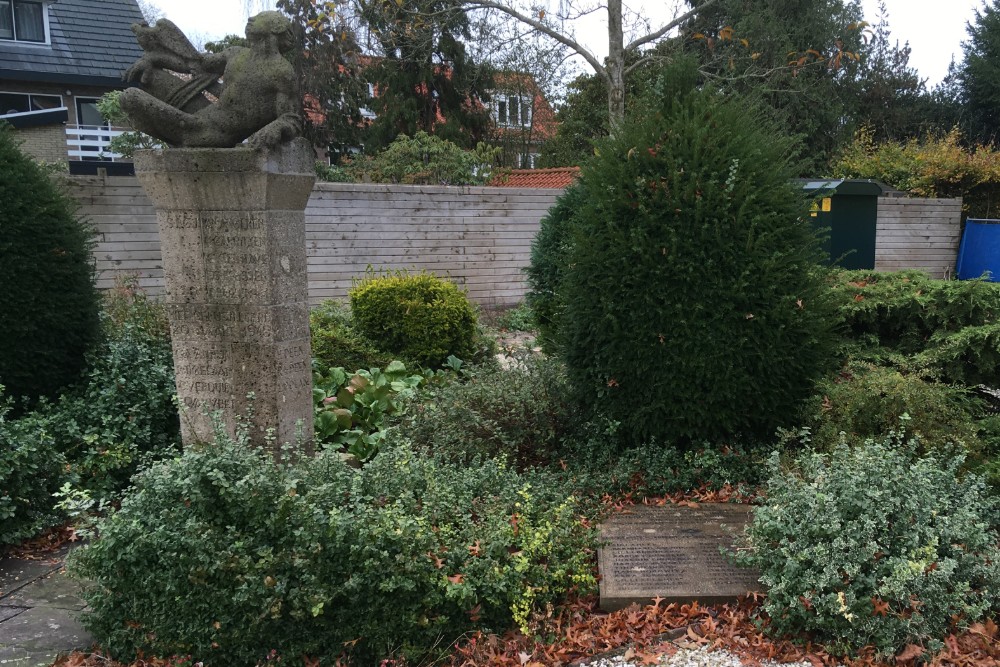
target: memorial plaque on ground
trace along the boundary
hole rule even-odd
[[[667,602],[712,604],[732,601],[748,592],[761,590],[757,572],[732,565],[720,552],[719,546],[732,547],[737,534],[742,532],[750,517],[750,506],[731,504],[700,504],[696,507],[677,505],[655,506],[638,505],[611,516],[602,525],[601,538],[604,545],[598,552],[600,580],[600,607],[607,611],[621,609],[633,603],[649,604],[652,598],[661,597]]]

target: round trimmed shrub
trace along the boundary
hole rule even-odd
[[[455,284],[427,273],[413,274],[399,273],[384,275],[369,275],[350,290],[351,310],[355,324],[364,336],[373,341],[381,348],[429,367],[441,367],[451,354],[466,361],[474,357],[477,350],[476,314],[466,296]]]
[[[99,298],[94,285],[94,272],[90,253],[91,231],[73,214],[74,204],[56,186],[40,166],[21,151],[9,127],[0,123],[0,283],[0,378],[11,397],[54,396],[63,387],[75,380],[84,366],[85,354],[99,336]]]
[[[814,382],[835,360],[834,315],[831,297],[822,277],[820,244],[808,221],[808,204],[800,187],[792,182],[794,145],[766,118],[747,109],[747,101],[720,98],[703,89],[692,88],[664,96],[661,108],[642,121],[622,127],[581,170],[580,205],[573,216],[573,233],[560,296],[565,305],[563,341],[570,376],[584,400],[605,410],[633,441],[719,441],[740,433],[769,437],[777,427],[793,420],[801,400],[809,396]]]
[[[765,505],[758,507],[746,532],[749,550],[737,551],[737,561],[758,569],[768,590],[764,605],[771,633],[824,642],[832,653],[850,653],[869,645],[890,656],[909,643],[938,649],[953,622],[968,625],[1000,609],[1000,561],[997,557],[998,504],[985,493],[983,483],[973,475],[959,476],[962,457],[916,458],[917,443],[904,444],[892,437],[881,442],[870,441],[852,449],[841,445],[830,454],[806,453],[788,467],[774,454]]]

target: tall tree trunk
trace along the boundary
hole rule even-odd
[[[607,61],[607,73],[609,128],[610,132],[613,136],[624,120],[625,110],[624,70],[625,66],[623,34],[622,0],[608,0],[608,23],[609,53]]]

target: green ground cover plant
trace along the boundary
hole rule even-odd
[[[380,658],[406,657],[415,665],[442,656],[464,631],[477,626],[502,631],[513,624],[527,628],[547,607],[573,593],[591,592],[596,584],[591,566],[595,535],[579,519],[578,501],[490,459],[470,467],[419,454],[404,444],[386,450],[359,471],[348,467],[335,455],[320,454],[287,467],[220,434],[215,444],[188,448],[179,457],[156,464],[135,478],[135,490],[95,527],[99,538],[73,555],[73,570],[88,580],[86,624],[103,647],[119,660],[144,655],[189,655],[207,665],[248,665],[279,655],[285,662],[310,657],[345,655],[356,664],[377,664]]]
[[[959,281],[935,280],[920,272],[879,273],[868,271],[831,272],[831,285],[851,344],[847,348],[853,356],[930,375],[946,382],[970,385],[985,384],[992,387],[1000,377],[1000,285],[983,281]]]
[[[54,507],[53,495],[65,480],[65,460],[48,429],[46,420],[30,415],[11,420],[11,399],[5,396],[0,384],[0,550],[7,545],[14,545],[39,533],[61,520],[61,514]]]
[[[392,361],[384,370],[376,368],[349,373],[343,368],[332,368],[325,372],[315,371],[313,376],[314,422],[317,442],[323,446],[345,451],[363,462],[376,455],[385,436],[385,423],[388,418],[401,412],[406,402],[425,379],[423,375],[409,373],[402,362]]]
[[[996,559],[1000,521],[997,502],[986,495],[983,484],[976,476],[960,474],[962,456],[918,457],[919,443],[905,442],[898,434],[852,447],[840,446],[828,454],[806,452],[786,466],[773,456],[765,503],[757,508],[748,530],[746,550],[737,552],[736,561],[759,569],[768,591],[764,605],[772,633],[823,642],[831,652],[850,653],[872,644],[886,657],[911,644],[935,651],[953,622],[965,626],[1000,610],[1000,559]]]
[[[981,428],[976,419],[985,412],[982,403],[966,389],[923,379],[916,375],[863,362],[853,362],[847,364],[839,373],[819,385],[817,393],[806,406],[804,425],[810,428],[810,442],[818,449],[830,450],[842,441],[841,433],[849,444],[860,444],[871,437],[882,438],[902,427],[908,435],[918,435],[922,453],[936,452],[945,457],[959,452],[977,460],[982,454]]]
[[[558,360],[529,355],[519,359],[509,369],[489,367],[469,372],[462,380],[429,385],[418,394],[418,398],[394,428],[401,437],[410,440],[421,450],[456,461],[468,463],[486,458],[505,457],[520,468],[552,462],[557,443],[569,433],[578,415],[567,384],[564,365]]]

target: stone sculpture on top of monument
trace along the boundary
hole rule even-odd
[[[160,151],[140,151],[135,157],[136,173],[157,210],[178,397],[182,408],[182,435],[185,445],[212,439],[214,412],[231,433],[237,430],[241,415],[250,415],[250,441],[277,454],[281,444],[298,440],[311,443],[313,432],[304,210],[314,183],[314,151],[301,136],[301,103],[294,69],[283,56],[293,45],[290,21],[279,12],[262,12],[247,23],[248,47],[233,47],[220,54],[199,53],[174,24],[162,19],[154,27],[135,25],[133,29],[146,54],[124,73],[127,80],[142,87],[124,91],[120,104],[135,128],[171,146]]]
[[[219,54],[198,52],[174,24],[164,18],[153,27],[136,24],[132,28],[146,54],[125,72],[126,81],[142,84],[143,89],[131,88],[122,93],[121,106],[137,130],[147,133],[174,147],[234,147],[247,139],[251,147],[274,147],[301,134],[301,119],[295,72],[283,55],[291,50],[293,43],[290,20],[278,12],[264,12],[251,18],[246,27],[247,47],[231,47]],[[206,92],[218,100],[211,102]],[[187,75],[179,78],[173,72]]]

